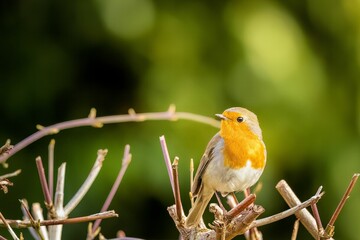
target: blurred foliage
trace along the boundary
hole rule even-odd
[[[287,207],[273,188],[280,179],[286,179],[303,200],[311,196],[321,184],[327,193],[318,205],[324,225],[330,217],[354,172],[359,172],[360,164],[360,2],[352,0],[328,1],[272,1],[268,0],[244,1],[154,1],[150,0],[36,1],[3,0],[0,4],[0,73],[1,85],[0,104],[1,142],[10,137],[14,144],[34,132],[36,123],[46,125],[87,116],[90,107],[96,107],[99,115],[122,114],[131,106],[138,112],[165,111],[170,103],[176,104],[178,110],[212,116],[231,106],[242,106],[253,110],[259,116],[268,152],[268,165],[261,179],[263,187],[256,200],[266,208],[265,216],[281,211]],[[56,142],[55,154],[56,166],[67,161],[66,200],[71,197],[86,177],[96,157],[97,148],[109,148],[109,153],[102,171],[90,192],[72,216],[91,214],[99,210],[117,174],[125,143],[130,143],[133,159],[111,208],[119,213],[119,219],[105,220],[102,225],[104,234],[111,238],[120,228],[130,236],[152,239],[176,239],[178,234],[165,208],[173,203],[171,190],[157,137],[165,133],[171,156],[180,156],[180,173],[184,207],[188,209],[187,193],[189,189],[188,164],[191,157],[197,164],[209,139],[217,130],[211,127],[188,121],[170,122],[158,121],[151,122],[108,125],[101,129],[81,128],[64,131],[55,136]],[[22,167],[23,173],[14,180],[14,185],[8,194],[1,196],[2,205],[1,210],[7,218],[20,218],[21,212],[17,199],[26,198],[31,202],[43,202],[34,159],[37,155],[47,158],[47,145],[51,138],[47,137],[33,144],[10,159],[10,167],[3,173]],[[360,193],[358,185],[336,224],[336,239],[355,239],[354,229],[359,229]],[[290,239],[294,217],[262,228],[266,239]],[[86,235],[86,223],[64,227],[64,239],[78,239]],[[311,238],[302,228],[299,239]],[[6,230],[2,229],[0,234],[6,236]]]

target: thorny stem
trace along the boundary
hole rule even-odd
[[[22,149],[45,136],[53,134],[57,134],[59,131],[72,128],[84,126],[102,127],[104,124],[108,124],[126,122],[138,122],[150,120],[164,120],[175,121],[181,119],[189,120],[206,124],[210,125],[214,127],[219,128],[220,125],[218,121],[212,118],[196,114],[185,112],[175,112],[175,105],[170,105],[169,109],[164,112],[136,113],[133,109],[129,109],[129,114],[98,117],[95,116],[94,110],[93,109],[89,117],[80,119],[72,120],[55,124],[47,127],[39,127],[39,131],[38,131],[24,139],[17,144],[11,149],[4,153],[0,154],[0,163],[4,162],[10,157]]]
[[[124,155],[122,161],[122,165],[117,177],[110,191],[100,212],[102,212],[106,211],[109,207],[115,195],[125,173],[131,161],[132,155],[130,152],[130,145],[126,145],[124,151]],[[95,233],[97,228],[99,227],[102,219],[97,219],[92,227],[92,233]]]

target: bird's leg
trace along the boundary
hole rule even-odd
[[[252,240],[257,240],[262,239],[262,236],[260,231],[255,227],[256,228],[252,228],[247,231],[249,231],[249,235],[247,239]],[[248,188],[244,190],[244,192],[245,198],[249,196],[251,193],[251,192],[250,188]],[[249,206],[253,206],[255,204],[253,203]]]
[[[226,212],[227,214],[227,211],[223,205],[222,203],[219,195],[218,192],[215,191],[215,195],[217,199],[218,203],[220,207],[223,211],[224,215],[225,215]]]
[[[244,192],[245,198],[249,196],[251,193],[251,192],[250,188],[248,188],[244,190]]]
[[[239,203],[235,194],[235,192],[232,192],[231,194],[234,200],[236,205],[240,204]]]

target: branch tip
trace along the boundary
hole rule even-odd
[[[344,194],[334,212],[325,230],[325,234],[326,234],[331,237],[333,236],[334,232],[334,225],[340,213],[351,193],[360,175],[359,173],[355,173],[352,178]]]
[[[45,128],[43,125],[37,124],[36,127],[36,129],[40,131],[41,130]]]
[[[170,104],[168,110],[168,112],[172,114],[176,112],[176,105],[174,104]]]
[[[135,118],[136,114],[136,113],[134,109],[133,108],[129,108],[128,110],[128,114],[131,116],[134,116]]]
[[[173,163],[172,164],[173,168],[178,166],[179,159],[180,158],[176,156],[174,159]]]
[[[91,108],[90,111],[89,116],[88,114],[88,118],[93,119],[97,118],[96,117],[97,112],[96,108]]]

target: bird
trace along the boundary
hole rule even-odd
[[[192,196],[196,198],[194,203],[186,219],[185,224],[188,227],[198,227],[207,206],[215,192],[219,192],[223,196],[232,193],[243,191],[252,186],[258,181],[266,165],[267,154],[265,145],[263,141],[261,129],[256,115],[245,108],[239,107],[233,107],[225,110],[222,114],[215,114],[220,120],[220,131],[214,135],[209,142],[201,159],[191,187]]]

